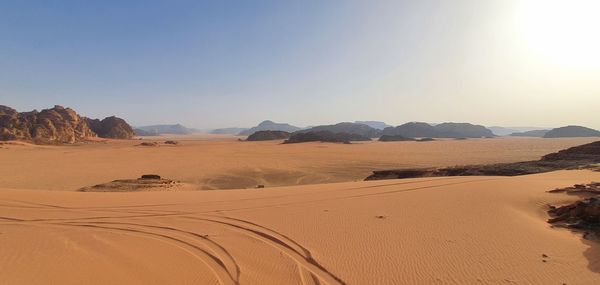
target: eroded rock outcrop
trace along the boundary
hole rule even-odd
[[[571,187],[557,189],[549,191],[551,193],[563,192],[568,194],[575,195],[585,196],[586,198],[580,200],[566,205],[558,206],[549,206],[548,214],[552,217],[547,221],[556,226],[565,227],[580,230],[585,230],[587,235],[590,231],[597,235],[600,231],[600,182],[593,182],[588,184],[577,184]]]
[[[133,138],[134,134],[133,128],[124,120],[114,116],[110,116],[102,120],[85,118],[92,131],[96,133],[100,137],[104,138],[119,139],[129,139]]]
[[[20,113],[13,109],[5,106],[0,106],[0,140],[20,140],[31,141],[37,143],[74,143],[96,135],[89,127],[86,121],[82,118],[72,109],[56,105],[50,109],[45,109],[39,112],[35,110],[30,112],[26,112]]]
[[[105,183],[79,189],[82,192],[124,192],[147,191],[154,191],[177,190],[181,183],[170,179],[161,178],[161,176],[154,174],[146,174],[137,179],[120,179]]]
[[[0,106],[0,140],[18,140],[29,141],[40,144],[65,143],[69,144],[79,142],[97,136],[111,138],[130,139],[133,135],[133,131],[129,125],[122,119],[115,117],[109,117],[101,121],[89,119],[80,116],[72,109],[57,105],[52,108],[39,111],[35,110],[30,112],[17,112],[16,110],[6,106]]]

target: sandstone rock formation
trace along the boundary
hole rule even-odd
[[[180,182],[168,179],[161,178],[159,175],[153,174],[146,174],[137,179],[125,179],[115,180],[111,182],[96,185],[89,187],[84,187],[78,190],[84,192],[121,192],[144,191],[155,191],[176,190],[181,184]]]
[[[350,143],[352,141],[370,141],[371,139],[367,137],[356,134],[342,133],[336,133],[329,131],[317,131],[315,132],[307,132],[293,133],[289,139],[283,142],[286,144],[292,143],[313,142],[319,141],[320,142]]]
[[[10,107],[4,106],[0,106],[0,140],[21,140],[44,144],[57,143],[74,143],[82,141],[88,138],[99,136],[101,137],[129,139],[133,136],[133,131],[129,125],[122,119],[114,117],[110,117],[101,121],[89,119],[80,116],[72,109],[56,105],[52,108],[40,111],[22,112],[20,113]]]
[[[289,138],[291,134],[289,132],[281,131],[258,131],[248,136],[247,141],[258,141],[277,140],[287,139]]]
[[[86,120],[93,132],[95,132],[98,136],[103,138],[122,139],[129,139],[133,138],[134,134],[133,128],[122,119],[114,116],[103,119],[104,120],[86,118]]]
[[[96,136],[94,132],[90,129],[86,121],[82,118],[72,109],[56,105],[52,108],[43,110],[39,112],[35,110],[30,112],[19,113],[14,109],[4,106],[0,106],[0,140],[22,140],[31,141],[37,143],[73,143],[84,140],[86,138]]]
[[[552,193],[563,192],[574,195],[584,196],[585,198],[570,204],[559,206],[550,206],[548,212],[551,217],[548,222],[554,225],[564,227],[580,230],[591,231],[596,235],[600,234],[600,182],[593,182],[588,184],[577,184],[572,187],[557,189],[548,191]]]

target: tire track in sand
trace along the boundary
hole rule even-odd
[[[110,232],[120,231],[139,236],[144,236],[155,239],[183,250],[202,262],[211,270],[221,285],[237,285],[238,283],[228,271],[224,263],[217,257],[191,242],[162,233],[158,233],[150,231],[137,229],[129,227],[115,227],[85,223],[80,223],[72,222],[70,223],[54,223],[54,225],[76,227],[92,228],[102,230],[106,230]]]
[[[84,224],[105,225],[121,225],[145,228],[149,228],[157,230],[163,230],[169,232],[173,232],[179,235],[192,239],[192,240],[201,244],[210,250],[216,258],[218,258],[225,267],[231,276],[234,276],[235,281],[239,283],[240,267],[228,250],[208,237],[208,236],[189,231],[167,226],[150,225],[146,224],[125,222],[105,222],[101,221],[97,222],[87,222]],[[79,224],[76,222],[70,222],[70,223]]]
[[[205,221],[224,225],[244,235],[258,240],[276,249],[286,255],[297,263],[300,272],[301,278],[304,284],[319,284],[320,281],[330,285],[340,285],[346,283],[326,269],[313,258],[308,250],[284,235],[278,232],[256,224],[239,219],[215,216],[198,217],[194,216],[180,216],[182,218]]]

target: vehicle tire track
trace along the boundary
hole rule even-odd
[[[196,245],[187,241],[162,233],[158,233],[137,229],[105,226],[86,223],[74,223],[54,223],[54,225],[76,227],[82,227],[113,231],[122,231],[130,234],[146,236],[166,243],[172,246],[179,248],[192,255],[205,264],[206,264],[216,277],[220,284],[225,285],[237,285],[238,283],[229,273],[225,265],[220,259]]]
[[[226,268],[230,275],[236,276],[235,277],[236,282],[239,282],[240,268],[235,260],[228,250],[205,235],[172,227],[164,226],[142,224],[138,223],[118,222],[107,222],[100,221],[96,222],[86,222],[86,224],[103,225],[122,225],[162,230],[174,232],[186,236],[190,237],[195,241],[200,243],[212,251]],[[68,222],[71,223],[78,223],[76,222]]]
[[[305,253],[306,249],[298,252],[294,241],[291,245],[285,242],[290,239],[273,230],[264,230],[267,228],[253,226],[247,223],[238,222],[231,220],[219,220],[219,218],[212,216],[205,217],[185,216],[181,217],[185,218],[216,223],[227,226],[232,229],[245,235],[263,242],[283,253],[296,262],[300,268],[303,268],[319,279],[327,284],[334,285],[345,284],[345,282],[327,270],[313,258]],[[310,282],[307,274],[301,273],[302,282]],[[273,235],[269,234],[268,232],[272,233]]]

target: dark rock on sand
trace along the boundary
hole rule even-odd
[[[398,179],[407,178],[450,176],[513,176],[540,173],[565,169],[588,168],[596,164],[600,163],[600,141],[574,147],[554,153],[543,156],[540,160],[511,163],[507,163],[483,165],[475,165],[459,166],[436,168],[421,168],[386,170],[374,171],[366,180]]]
[[[179,143],[178,141],[168,140],[163,143],[165,144],[174,145],[178,145]]]
[[[144,191],[171,190],[181,184],[176,181],[162,178],[158,175],[152,174],[148,174],[136,179],[125,179],[115,180],[111,182],[96,185],[79,189],[79,191],[86,192],[123,192]]]
[[[145,174],[141,176],[140,179],[161,179],[161,176],[160,175],[152,174]]]
[[[307,132],[293,133],[289,139],[283,142],[286,144],[294,143],[311,142],[324,142],[345,143],[349,143],[352,141],[370,141],[371,139],[367,137],[355,134],[343,133],[336,133],[329,131],[317,131],[315,132]]]
[[[154,142],[143,142],[137,145],[140,146],[148,146],[153,147],[158,146],[158,143]]]
[[[577,184],[571,187],[553,190],[548,192],[554,193],[559,192],[565,192],[569,194],[587,196],[583,199],[563,206],[550,206],[548,212],[551,217],[548,222],[554,225],[579,230],[590,231],[599,237],[600,232],[600,182],[593,182],[589,184]]]
[[[259,141],[278,140],[287,139],[292,135],[288,132],[282,131],[258,131],[248,136],[247,141]]]

